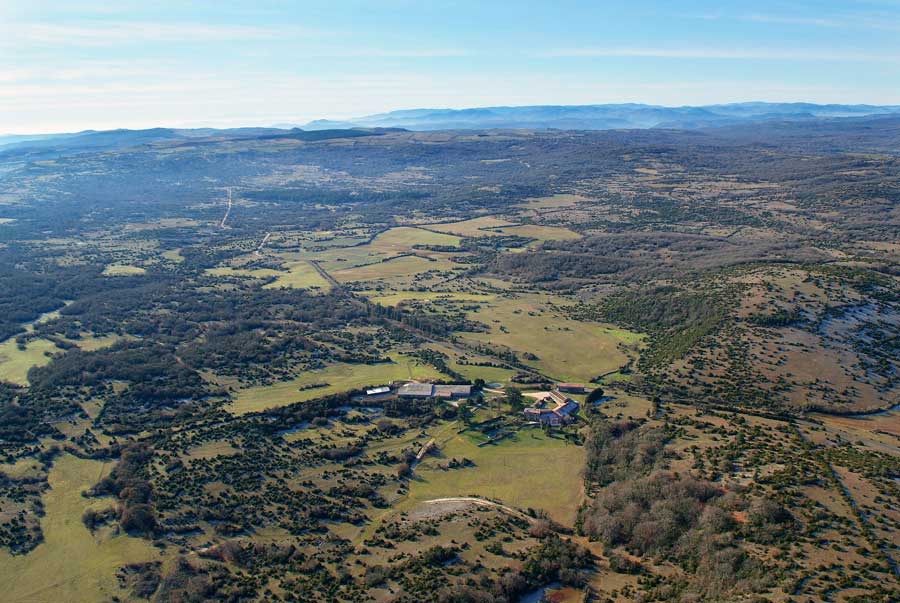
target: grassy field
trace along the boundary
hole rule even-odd
[[[521,354],[527,352],[535,354],[539,360],[521,359],[527,364],[558,380],[587,382],[599,375],[623,366],[629,357],[619,349],[618,344],[632,345],[640,340],[640,336],[608,325],[580,322],[569,319],[547,304],[554,299],[546,296],[528,295],[513,299],[501,299],[489,304],[485,304],[476,312],[472,313],[471,317],[490,326],[490,332],[465,334],[466,338],[486,343],[504,345]]]
[[[81,516],[88,507],[100,510],[115,504],[112,499],[88,499],[81,496],[82,491],[95,484],[112,465],[93,460],[84,460],[65,454],[56,460],[49,476],[50,489],[44,496],[46,514],[40,521],[46,540],[26,556],[13,556],[0,550],[0,582],[3,586],[2,600],[9,603],[47,601],[62,601],[76,603],[111,600],[114,596],[128,598],[119,588],[115,576],[116,570],[123,565],[154,560],[158,557],[158,551],[148,541],[123,535],[115,536],[103,528],[93,535],[82,525]]]
[[[627,345],[635,345],[641,343],[645,338],[644,334],[624,329],[611,325],[604,325],[604,332],[608,333],[611,336],[615,337]]]
[[[132,223],[125,224],[123,229],[128,232],[139,231],[163,229],[182,228],[195,228],[201,225],[197,220],[186,218],[161,218],[160,220],[152,222]]]
[[[459,246],[460,237],[412,227],[397,227],[384,232],[376,236],[368,247],[394,253],[412,248],[417,245],[442,246],[450,246],[455,247]]]
[[[361,364],[335,364],[320,370],[305,372],[295,379],[266,386],[255,386],[238,391],[230,407],[231,412],[238,414],[259,411],[370,385],[379,385],[395,380],[439,378],[441,374],[431,366],[420,364],[416,359],[400,354],[390,354],[395,362],[369,365]],[[328,386],[299,391],[300,386],[327,382]]]
[[[564,194],[559,194],[546,197],[532,198],[519,205],[531,209],[557,209],[575,206],[579,202],[588,200],[580,195]]]
[[[25,457],[19,459],[12,463],[0,463],[0,471],[8,477],[14,479],[20,479],[26,476],[33,477],[39,475],[41,470],[41,465],[37,460],[32,457]]]
[[[82,333],[81,339],[74,340],[69,340],[83,350],[88,351],[93,351],[111,346],[124,338],[124,337],[114,334],[97,337],[89,333]]]
[[[315,260],[328,272],[353,268],[380,262],[394,255],[381,250],[374,250],[368,245],[359,245],[351,247],[334,247],[321,251],[284,255],[289,260]]]
[[[186,456],[191,459],[211,459],[220,455],[225,456],[230,456],[238,453],[240,451],[235,448],[227,441],[218,440],[204,443],[189,450]]]
[[[185,258],[181,254],[181,248],[164,251],[161,255],[165,259],[177,263],[182,263]]]
[[[275,279],[286,274],[281,271],[267,268],[253,269],[246,269],[227,267],[216,267],[218,268],[207,269],[205,273],[212,276],[229,277],[239,277],[259,279],[263,280],[275,277]]]
[[[617,372],[606,374],[603,378],[599,383],[605,384],[620,383],[626,383],[632,381],[634,377],[634,373],[623,373],[617,371]]]
[[[505,368],[489,366],[482,366],[471,364],[462,364],[459,360],[463,355],[470,362],[487,362],[493,359],[466,351],[458,350],[450,345],[430,344],[425,347],[444,353],[448,356],[447,365],[470,380],[483,379],[487,384],[496,382],[503,383],[507,382],[519,371]]]
[[[584,464],[585,452],[583,448],[549,436],[536,429],[527,429],[494,445],[478,447],[484,436],[480,434],[452,434],[449,440],[442,443],[440,457],[428,457],[420,464],[410,485],[409,497],[397,507],[402,510],[407,510],[424,501],[444,497],[475,495],[499,500],[514,507],[544,509],[556,520],[569,525],[574,521],[582,493],[581,470]],[[442,471],[438,466],[446,463],[452,458],[464,458],[474,461],[475,467]]]
[[[454,264],[448,261],[433,261],[417,256],[405,256],[386,261],[333,272],[330,274],[340,283],[376,280],[388,280],[393,278],[413,275],[435,270],[442,271],[452,269]]]
[[[491,230],[498,227],[515,226],[515,223],[492,216],[483,216],[477,218],[451,223],[426,225],[427,229],[445,233],[449,233],[468,237],[491,236],[500,234]]]
[[[437,259],[442,258],[440,253],[413,249],[418,245],[457,247],[460,241],[459,237],[411,227],[397,227],[378,234],[369,244],[341,247],[334,247],[321,251],[300,254],[296,258],[306,260],[315,260],[330,273],[344,272],[359,267],[371,265],[376,267],[375,272],[368,272],[366,278],[353,280],[366,280],[380,276],[378,266],[385,261],[398,261],[406,259],[390,260],[396,256],[415,252],[417,255]],[[389,277],[391,273],[387,273],[382,276]],[[416,271],[405,273],[412,274]]]
[[[272,283],[267,284],[265,288],[316,288],[328,291],[331,287],[330,283],[324,278],[320,274],[309,262],[302,261],[300,262],[294,262],[287,265],[288,273],[280,272],[276,280]]]
[[[571,240],[580,239],[581,235],[573,231],[566,228],[536,225],[529,224],[529,225],[516,226],[499,229],[501,233],[519,236],[537,239],[541,241],[552,240]]]
[[[402,291],[386,294],[376,291],[370,291],[368,292],[360,292],[374,302],[386,306],[395,306],[405,301],[431,301],[444,299],[458,301],[463,301],[486,302],[495,299],[495,295],[428,291]]]
[[[112,264],[105,267],[103,274],[107,276],[129,276],[145,274],[145,269],[141,267],[132,265]]]
[[[652,403],[644,397],[620,394],[615,394],[611,399],[598,404],[596,408],[605,415],[615,420],[632,418],[639,419],[646,417],[653,407]]]
[[[465,365],[451,359],[446,364],[452,369],[463,375],[467,379],[471,380],[482,379],[487,383],[499,383],[503,384],[509,382],[519,371],[498,367],[469,365]]]
[[[24,351],[19,349],[15,339],[11,338],[0,343],[0,379],[22,385],[28,385],[27,373],[30,368],[36,366],[44,366],[50,362],[50,358],[45,353],[54,353],[60,351],[55,344],[44,339],[37,339],[28,342]]]

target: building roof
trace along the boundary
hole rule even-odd
[[[577,411],[579,405],[574,401],[570,400],[563,405],[553,410],[555,413],[561,415],[569,415]]]
[[[555,413],[552,410],[532,407],[529,407],[523,410],[526,415],[551,415]]]
[[[434,385],[429,383],[407,383],[399,388],[398,393],[400,396],[415,397],[429,397],[433,395]]]
[[[586,388],[583,384],[577,383],[561,382],[563,383],[557,383],[557,388],[562,390],[569,389],[582,390]]]
[[[559,406],[565,404],[570,399],[564,395],[560,392],[556,390],[550,392],[548,397]]]
[[[383,386],[365,390],[367,395],[376,395],[386,393],[391,391],[391,388],[387,386]]]
[[[468,397],[471,393],[471,385],[434,385],[434,395],[438,397]]]
[[[579,408],[579,404],[575,401],[556,390],[554,390],[539,399],[531,406],[525,409],[525,414],[531,416],[535,415],[542,416],[547,416],[554,415],[558,417],[563,417],[573,415]],[[549,400],[556,405],[552,408],[547,408],[545,403]]]

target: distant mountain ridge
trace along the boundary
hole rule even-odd
[[[144,145],[161,144],[206,144],[225,139],[242,140],[291,139],[308,142],[382,135],[403,130],[414,131],[512,129],[537,130],[582,130],[586,131],[667,129],[704,131],[709,134],[730,132],[730,136],[750,140],[755,136],[792,133],[801,139],[833,128],[842,129],[860,120],[882,122],[867,125],[876,128],[894,128],[900,121],[900,106],[850,105],[821,105],[806,103],[773,103],[749,102],[743,103],[694,107],[667,107],[639,104],[567,106],[559,105],[454,109],[409,109],[368,116],[349,121],[315,120],[301,127],[291,124],[278,124],[271,127],[240,127],[225,129],[206,128],[184,129],[159,127],[140,130],[119,129],[103,131],[92,130],[70,133],[23,135],[0,135],[0,163],[34,161],[87,152],[116,151]]]
[[[745,102],[741,103],[700,106],[668,107],[635,103],[590,105],[546,105],[511,107],[484,107],[461,109],[417,109],[401,110],[338,121],[332,120],[315,120],[300,126],[305,130],[363,127],[402,128],[411,130],[498,129],[562,129],[587,130],[666,128],[679,129],[693,129],[734,125],[766,121],[793,121],[900,114],[900,106],[852,105],[833,104]]]

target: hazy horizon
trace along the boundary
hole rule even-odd
[[[53,134],[76,134],[81,132],[123,130],[142,130],[158,128],[179,129],[208,129],[268,128],[301,127],[313,121],[341,121],[399,112],[420,110],[431,111],[459,111],[475,109],[500,108],[526,108],[543,105],[494,105],[478,107],[470,106],[449,107],[445,106],[423,107],[398,107],[375,113],[346,115],[319,115],[300,119],[268,120],[261,118],[255,118],[246,122],[231,121],[227,123],[203,122],[160,123],[150,124],[140,127],[130,127],[126,125],[113,126],[108,128],[85,128],[68,130],[40,131],[0,131],[0,136],[39,136]],[[804,100],[786,101],[747,100],[724,103],[712,103],[701,105],[667,105],[637,101],[624,101],[620,103],[547,104],[542,106],[570,107],[616,105],[640,105],[671,109],[706,107],[721,105],[764,104],[819,104]],[[837,105],[885,107],[896,107],[900,105],[883,105],[872,103],[833,103]]]
[[[762,97],[768,102],[900,105],[900,5],[893,2],[758,3],[752,8],[707,1],[681,3],[676,7],[657,1],[595,3],[570,1],[520,10],[517,5],[465,1],[444,8],[397,0],[373,3],[353,1],[290,4],[265,0],[248,5],[240,2],[156,3],[120,2],[113,6],[93,1],[15,0],[0,5],[0,132],[11,134],[156,127],[225,127],[299,123],[321,118],[342,119],[406,108],[600,104],[634,102],[668,106],[724,104]]]

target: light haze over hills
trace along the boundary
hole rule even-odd
[[[507,128],[540,129],[578,129],[601,130],[610,129],[659,128],[688,129],[737,124],[747,122],[783,120],[787,121],[866,116],[870,115],[900,113],[900,106],[848,105],[831,104],[746,102],[703,106],[668,107],[636,103],[588,105],[546,105],[511,107],[484,107],[464,109],[423,109],[401,110],[361,117],[343,121],[316,120],[303,125],[302,129],[323,129],[357,127],[399,127],[416,130]]]
[[[748,101],[900,105],[900,5],[894,0],[846,0],[731,2],[700,0],[673,3],[656,0],[567,0],[530,4],[460,0],[453,3],[343,0],[288,2],[282,0],[170,2],[90,2],[83,0],[0,1],[0,134],[24,134],[163,127],[220,128],[306,122],[321,118],[344,120],[389,112],[398,108],[578,105],[643,102],[670,107],[701,106]],[[623,127],[616,115],[604,127]]]
[[[528,129],[597,130],[661,128],[670,129],[702,129],[770,122],[803,123],[883,116],[900,116],[900,106],[748,102],[721,105],[669,107],[645,104],[545,105],[510,107],[483,107],[463,109],[409,109],[358,117],[347,121],[320,119],[303,124],[281,123],[268,127],[208,128],[171,128],[163,127],[138,130],[123,129],[69,133],[0,136],[0,147],[49,151],[60,151],[114,149],[173,139],[212,137],[247,137],[276,135],[287,130],[300,129],[308,132],[352,128],[399,128],[420,131],[482,129]]]

